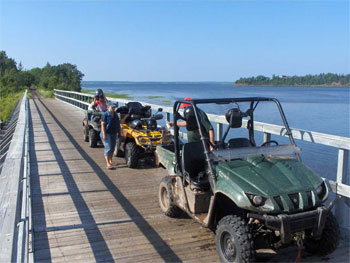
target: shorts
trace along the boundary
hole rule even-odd
[[[102,131],[100,134],[101,140],[104,146],[104,154],[105,156],[109,156],[109,155],[113,154],[114,150],[115,150],[116,142],[117,137],[116,134],[112,134],[106,133],[106,140],[105,142],[102,138],[103,136]]]

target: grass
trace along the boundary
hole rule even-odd
[[[128,94],[124,93],[120,93],[118,94],[110,92],[105,92],[107,93],[104,93],[106,97],[116,98],[127,99],[132,99],[132,97]]]
[[[169,106],[173,105],[173,101],[171,100],[163,100],[161,101],[162,105]]]
[[[92,90],[82,90],[81,93],[89,94],[93,94],[96,92]]]
[[[163,98],[163,96],[147,96],[148,99],[154,99]]]
[[[40,88],[37,88],[36,90],[40,95],[41,96],[47,98],[54,98],[54,94],[53,90],[49,90]]]
[[[28,90],[27,94],[27,98],[30,99],[32,99],[33,96],[32,95],[30,88],[26,89]]]
[[[0,119],[2,122],[6,122],[10,116],[14,109],[16,105],[17,101],[23,97],[24,91],[20,91],[22,92],[14,93],[10,93],[5,96],[1,96],[0,101]]]
[[[113,98],[128,99],[132,99],[132,98],[129,94],[125,93],[120,93],[108,92],[104,92],[104,95],[107,97]],[[92,95],[96,93],[95,92],[94,90],[82,90],[81,93],[90,94]]]

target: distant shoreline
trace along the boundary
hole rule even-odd
[[[350,85],[340,85],[342,84],[336,85],[324,85],[326,84],[318,85],[285,85],[261,84],[240,84],[242,83],[236,84],[235,82],[234,86],[249,87],[253,86],[254,87],[264,87],[262,86],[269,87],[328,87],[333,88],[335,87],[350,88]]]
[[[246,77],[238,79],[235,83],[235,85],[240,86],[281,86],[296,87],[300,86],[309,87],[350,87],[350,74],[346,74],[322,73],[314,75],[297,76],[277,75],[273,74],[272,77],[268,77],[261,75],[250,77]]]
[[[106,81],[100,80],[96,81],[92,80],[85,80],[87,81],[82,81],[82,84],[93,84],[100,83],[125,84],[225,84],[234,86],[249,87],[303,87],[331,87],[329,88],[337,87],[341,87],[350,88],[350,85],[343,85],[339,84],[327,85],[324,84],[320,85],[284,85],[262,84],[244,84],[238,83],[238,84],[233,81],[190,81],[182,81],[184,82],[178,81],[170,81],[166,82],[162,81],[112,81],[108,80]]]

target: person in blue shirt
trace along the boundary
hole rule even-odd
[[[102,115],[101,120],[101,131],[100,136],[102,141],[104,145],[104,154],[106,162],[106,168],[110,170],[113,169],[113,165],[112,159],[116,143],[117,136],[120,136],[120,122],[116,112],[115,111],[116,106],[114,102],[109,102],[108,105],[108,110]]]

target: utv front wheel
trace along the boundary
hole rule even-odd
[[[136,168],[138,164],[139,148],[136,144],[135,142],[128,142],[125,147],[125,157],[126,163],[129,168]]]
[[[97,147],[98,135],[98,134],[94,129],[90,129],[89,132],[89,145],[92,149],[93,148]]]
[[[219,221],[216,232],[216,246],[221,262],[227,263],[230,262],[251,262],[254,257],[254,251],[252,237],[250,233],[249,228],[245,221],[239,217],[234,215],[230,215],[224,217]]]
[[[336,248],[338,246],[340,233],[339,231],[339,227],[335,217],[334,217],[332,213],[329,213],[320,239],[316,240],[312,237],[306,237],[305,242],[305,250],[313,254],[317,254],[323,256],[332,253]]]
[[[117,138],[116,143],[115,151],[114,153],[116,157],[124,157],[124,151],[122,151],[121,147],[120,143],[121,145],[121,139],[119,138]]]
[[[174,198],[172,188],[172,178],[169,176],[165,176],[162,180],[159,187],[159,196],[158,194],[159,200],[159,204],[162,210],[166,216],[173,217],[177,217],[180,215],[181,211],[174,203]]]

